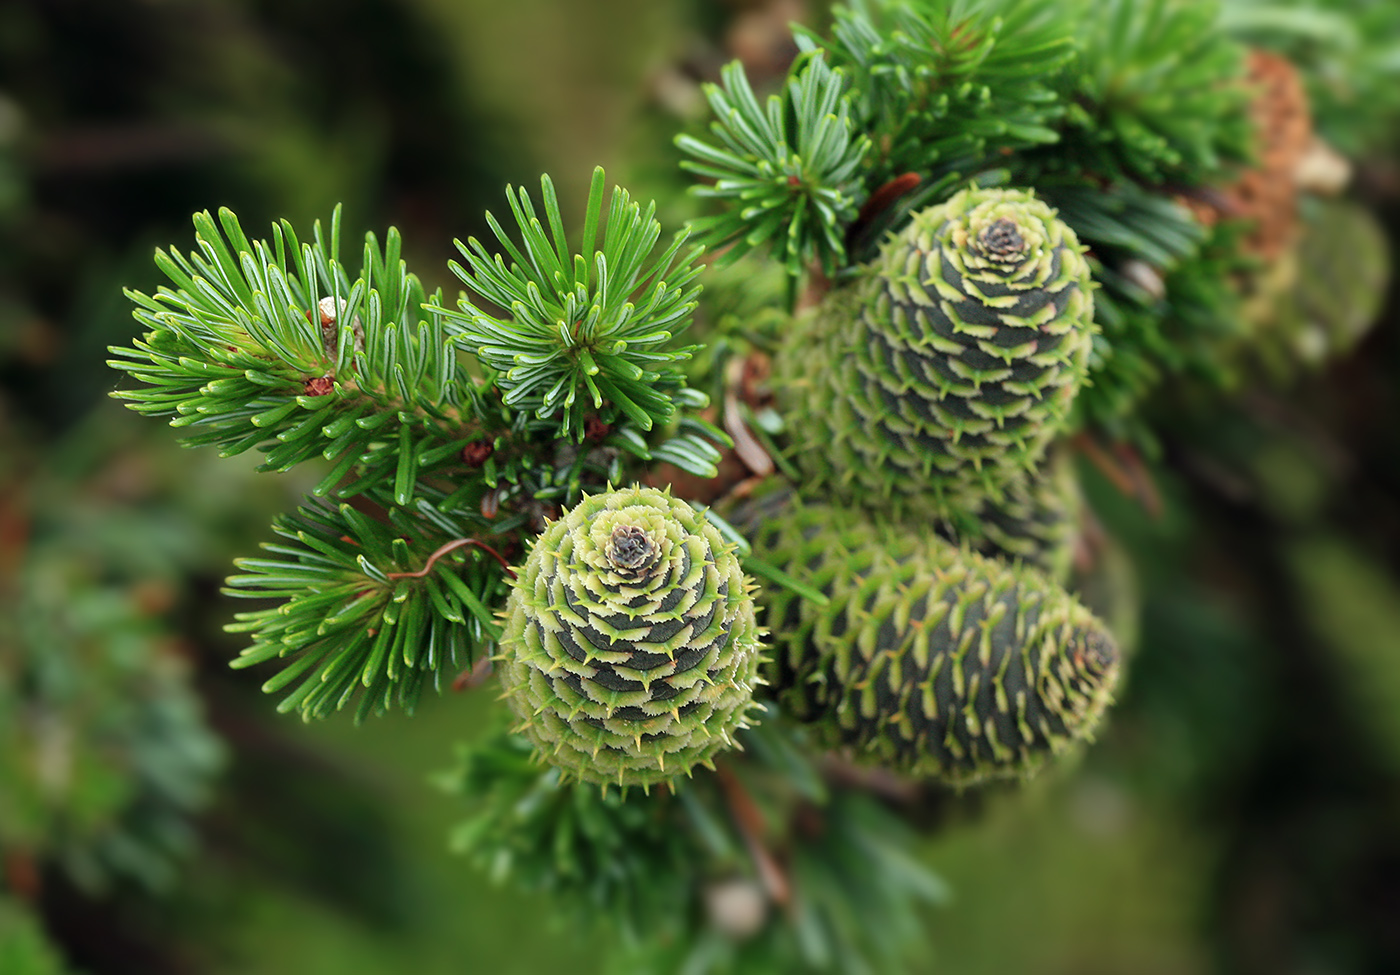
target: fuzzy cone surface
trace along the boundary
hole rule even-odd
[[[1057,584],[1037,570],[980,555],[904,525],[874,522],[856,512],[795,502],[749,522],[755,554],[826,594],[831,602],[825,608],[785,590],[764,591],[765,623],[776,637],[773,683],[794,715],[813,723],[831,746],[849,746],[855,760],[963,786],[994,778],[1025,776],[1082,740],[1089,739],[1111,700],[1119,669],[1119,651],[1105,625]]]
[[[906,229],[892,237],[853,283],[830,292],[816,310],[797,319],[787,353],[775,361],[775,383],[793,440],[794,458],[821,496],[900,514],[943,516],[975,507],[978,496],[999,497],[1008,484],[1037,465],[1050,441],[1065,428],[1072,401],[1085,378],[1094,327],[1090,269],[1074,232],[1027,190],[965,190],[942,204],[917,212]]]
[[[746,724],[762,656],[753,599],[733,547],[690,505],[656,489],[633,487],[587,497],[539,535],[517,577],[507,607],[499,670],[505,696],[521,721],[519,729],[549,762],[585,782],[645,786],[686,773],[732,743],[732,732]]]

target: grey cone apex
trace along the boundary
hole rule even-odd
[[[976,241],[977,249],[990,257],[1003,263],[1012,263],[1021,257],[1025,249],[1025,240],[1017,224],[1009,218],[1000,218],[985,228],[979,235]]]
[[[606,550],[607,557],[612,566],[621,573],[626,572],[638,577],[646,577],[654,567],[658,549],[648,536],[644,527],[628,525],[615,527]]]

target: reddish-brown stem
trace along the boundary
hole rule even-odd
[[[1074,437],[1073,444],[1124,495],[1139,502],[1152,517],[1160,516],[1162,509],[1161,497],[1146,467],[1135,451],[1126,444],[1115,445],[1111,454],[1087,433],[1080,433]]]
[[[872,193],[860,210],[855,222],[855,226],[862,226],[869,222],[875,215],[892,205],[897,199],[914,189],[922,180],[921,176],[914,172],[906,172],[884,184]]]
[[[469,546],[475,546],[485,551],[494,557],[513,580],[517,575],[510,567],[506,559],[492,547],[472,538],[460,538],[446,543],[433,552],[422,569],[411,572],[387,573],[387,579],[418,578],[425,577],[440,558],[457,549]]]
[[[1081,433],[1073,439],[1074,446],[1089,459],[1094,466],[1123,494],[1128,497],[1136,497],[1136,486],[1133,480],[1109,454],[1087,433]]]
[[[462,671],[452,682],[451,689],[455,692],[461,692],[478,687],[488,679],[492,672],[492,659],[488,656],[482,656],[472,666]]]
[[[733,771],[724,764],[716,763],[717,776],[735,821],[758,870],[759,876],[773,903],[786,907],[791,899],[791,887],[787,877],[771,853],[762,842],[761,835],[763,827],[762,816],[755,802]]]
[[[874,191],[863,205],[856,218],[847,229],[845,239],[848,251],[853,245],[870,226],[877,216],[892,205],[902,196],[911,191],[922,182],[922,177],[916,172],[907,172],[890,180]]]
[[[6,853],[3,862],[3,871],[0,876],[5,886],[19,898],[32,902],[38,901],[41,891],[41,875],[37,864],[32,855],[20,850],[11,850]]]
[[[1138,489],[1137,495],[1149,515],[1154,518],[1160,517],[1163,509],[1162,499],[1150,472],[1137,451],[1125,442],[1115,446],[1115,452],[1120,462]]]

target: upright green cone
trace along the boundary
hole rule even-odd
[[[849,746],[856,760],[963,786],[993,778],[1025,776],[1092,733],[1110,702],[1119,669],[1119,650],[1105,626],[1058,585],[1033,568],[1005,564],[894,523],[878,523],[845,509],[795,503],[780,513],[770,510],[752,529],[754,553],[829,596],[825,608],[780,588],[764,591],[765,622],[777,637],[773,679],[790,711],[815,726],[831,746]]]
[[[732,743],[731,733],[744,725],[758,678],[761,650],[753,600],[732,546],[691,506],[658,490],[635,487],[587,497],[537,538],[515,581],[506,609],[500,671],[504,693],[521,722],[520,729],[549,762],[584,781],[644,786],[686,773]]]
[[[815,312],[799,319],[785,355],[775,363],[775,381],[792,436],[796,461],[821,493],[831,498],[908,515],[943,515],[987,494],[997,498],[1010,482],[1036,465],[1051,440],[1064,429],[1072,401],[1085,378],[1093,331],[1090,269],[1074,233],[1028,191],[970,190],[914,215],[909,226],[890,240],[855,283],[832,292]]]

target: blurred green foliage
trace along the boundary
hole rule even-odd
[[[63,975],[67,970],[55,949],[49,944],[36,920],[18,903],[0,895],[0,970],[10,975]]]

